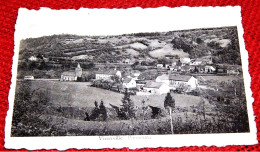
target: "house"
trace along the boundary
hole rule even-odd
[[[136,70],[132,71],[131,71],[130,75],[126,76],[129,78],[133,78],[134,80],[138,80],[139,75],[140,77],[141,72]]]
[[[37,57],[33,56],[32,56],[27,59],[30,61],[37,61],[39,59]]]
[[[118,76],[120,79],[122,75],[121,76],[121,72],[115,69],[113,70],[100,70],[96,72],[95,77],[96,80],[111,80],[111,77],[114,76]]]
[[[238,75],[240,73],[238,68],[237,68],[233,66],[230,66],[226,68],[226,70],[227,74],[232,75]]]
[[[61,75],[60,81],[77,81],[77,79],[76,75],[74,71],[65,71],[67,72],[63,72]]]
[[[174,71],[177,72],[178,71],[178,67],[175,65],[176,66],[171,66],[169,67],[170,71]]]
[[[174,89],[182,87],[190,87],[192,89],[196,89],[198,85],[198,81],[195,77],[186,75],[170,75],[169,78],[170,83],[170,87]]]
[[[187,65],[181,67],[181,72],[190,72],[191,71],[191,67]]]
[[[79,77],[80,79],[82,76],[82,71],[83,73],[81,66],[80,68],[80,64],[79,63],[75,69],[75,71],[67,71],[62,73],[61,76],[60,81],[77,81]]]
[[[130,59],[125,59],[123,62],[123,63],[128,64],[132,64]]]
[[[178,65],[177,64],[179,61],[179,59],[174,58],[170,61],[172,61],[172,66]]]
[[[136,86],[136,81],[132,78],[124,78],[123,83],[123,87],[126,88],[136,88],[137,84]]]
[[[198,65],[201,65],[203,62],[203,60],[199,58],[190,62],[190,65],[196,65],[194,66]]]
[[[216,71],[216,68],[212,66],[208,65],[207,64],[204,68],[205,73],[211,73]]]
[[[143,90],[148,93],[162,95],[160,94],[165,94],[169,92],[170,92],[170,88],[167,84],[160,82],[148,81],[150,82],[148,82],[143,86]]]
[[[157,64],[157,68],[162,68],[163,66],[163,64]]]
[[[164,64],[164,67],[168,69],[170,66],[170,64]]]
[[[24,76],[24,80],[34,80],[34,76],[28,75],[30,76]]]
[[[169,76],[168,74],[165,74],[158,76],[155,81],[157,82],[161,82],[164,83],[168,85],[170,85]]]
[[[186,64],[190,63],[191,59],[187,57],[183,57],[179,59],[181,60],[180,61],[182,64]]]

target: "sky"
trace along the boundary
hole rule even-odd
[[[49,35],[60,34],[92,35],[118,35],[131,33],[148,32],[164,32],[178,30],[200,28],[228,26],[233,26],[237,24],[237,22],[241,20],[237,13],[241,9],[238,7],[226,9],[225,7],[185,7],[175,8],[161,7],[155,9],[151,8],[145,9],[140,8],[120,9],[92,9],[82,8],[78,10],[67,9],[59,10],[52,10],[48,8],[42,8],[39,10],[29,10],[25,8],[20,8],[16,25],[16,30],[15,34],[19,39],[32,38]],[[231,11],[232,9],[237,11]]]

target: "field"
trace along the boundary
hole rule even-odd
[[[118,106],[122,104],[121,99],[123,98],[123,94],[118,93],[103,89],[89,86],[86,82],[71,82],[49,81],[32,81],[32,90],[39,89],[44,90],[48,90],[51,101],[54,105],[59,106],[70,106],[82,108],[83,107],[94,107],[94,101],[99,101],[103,100],[106,107],[109,107],[109,103]],[[146,100],[148,105],[163,107],[165,95],[160,95],[140,96],[134,95],[130,97],[134,102],[136,106],[141,106],[142,100]],[[200,97],[188,95],[180,94],[175,94],[171,93],[176,102],[176,107],[186,107],[195,106],[201,101]]]
[[[116,112],[109,104],[118,106],[123,105],[121,101],[124,95],[122,94],[99,88],[91,87],[87,82],[66,82],[42,80],[29,81],[29,93],[33,96],[24,103],[25,100],[21,100],[19,94],[19,90],[23,89],[22,95],[26,89],[22,85],[25,81],[18,82],[17,88],[14,114],[12,130],[12,136],[55,136],[88,135],[126,135],[159,134],[171,134],[170,125],[170,119],[168,111],[164,109],[164,100],[166,95],[158,95],[142,96],[132,95],[131,99],[134,103],[136,110],[136,119],[128,120],[121,120],[116,116]],[[209,101],[203,97],[184,94],[175,94],[171,94],[175,101],[175,106],[172,117],[174,129],[174,133],[180,134],[191,133],[196,133],[245,132],[248,128],[243,128],[240,130],[233,129],[238,127],[237,123],[241,123],[240,118],[231,118],[235,113],[227,113],[221,110],[224,106],[219,109],[216,108],[216,104],[209,103]],[[100,102],[102,100],[106,108],[108,117],[107,121],[84,121],[85,116],[85,112],[91,113],[95,106],[94,101]],[[152,113],[151,109],[142,110],[142,101],[145,100],[147,105],[162,108],[162,116],[156,119],[151,117]],[[224,122],[230,119],[230,122]],[[242,116],[246,116],[245,112]],[[242,125],[246,124],[242,121]],[[239,112],[244,111],[235,110]]]

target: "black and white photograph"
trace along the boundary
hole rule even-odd
[[[238,39],[236,27],[222,27],[218,28],[196,29],[191,30],[148,33],[138,33],[113,36],[97,36],[55,35],[21,40],[19,54],[17,81],[15,95],[14,112],[12,123],[12,136],[70,136],[113,135],[146,135],[169,134],[228,133],[249,132],[249,127]]]
[[[209,26],[189,28],[146,31],[127,31],[119,33],[83,34],[66,32],[24,37],[19,40],[17,59],[12,113],[10,127],[10,137],[58,137],[97,136],[100,140],[111,137],[132,136],[138,135],[147,138],[151,135],[192,135],[231,134],[250,133],[250,126],[248,110],[248,106],[241,50],[241,41],[238,33],[240,26],[234,25],[213,26]],[[35,27],[31,25],[32,32]]]

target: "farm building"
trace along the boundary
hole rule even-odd
[[[129,76],[127,77],[129,78],[133,78],[134,80],[138,80],[139,75],[140,77],[141,72],[137,70],[132,70],[134,71],[131,71]]]
[[[155,94],[159,94],[159,95],[168,93],[170,91],[170,87],[166,84],[161,82],[155,82],[152,81],[148,82],[144,85],[143,90],[148,93]]]
[[[32,56],[27,59],[30,61],[37,61],[39,59],[37,57],[33,56]]]
[[[191,60],[190,65],[201,65],[203,61],[202,59],[197,59],[192,61]]]
[[[123,87],[126,88],[136,88],[136,81],[132,78],[124,78],[123,83]]]
[[[83,74],[82,67],[81,69],[80,64],[78,64],[78,65],[75,69],[75,71],[67,71],[62,73],[61,76],[60,81],[78,81],[76,80],[80,77],[82,77],[82,72]]]
[[[171,88],[175,89],[181,87],[186,86],[191,88],[192,89],[196,89],[198,85],[198,81],[195,77],[191,76],[183,75],[171,75],[169,76],[170,84]]]
[[[158,69],[159,68],[162,68],[163,66],[163,64],[157,64]]]
[[[184,58],[180,58],[180,62],[183,64],[187,64],[190,63],[191,59],[187,57],[182,57]]]
[[[61,75],[61,77],[60,81],[76,81],[77,79],[76,75],[74,71],[65,71],[67,72],[63,72]]]
[[[187,72],[191,71],[191,67],[187,65],[186,65],[182,67],[181,68],[182,73],[183,72]]]
[[[232,74],[237,75],[240,73],[238,69],[239,68],[237,68],[233,66],[229,66],[229,68],[228,66],[226,70],[227,74],[229,74],[234,75]]]
[[[216,70],[216,68],[212,66],[208,65],[207,65],[203,68],[205,69],[205,73],[209,73],[217,71]]]
[[[178,71],[178,67],[175,65],[173,66],[171,66],[169,67],[170,71],[174,71],[177,72]]]
[[[111,80],[111,77],[114,76],[119,76],[117,77],[121,78],[121,72],[115,69],[113,70],[100,70],[96,72],[95,77],[96,80]]]

